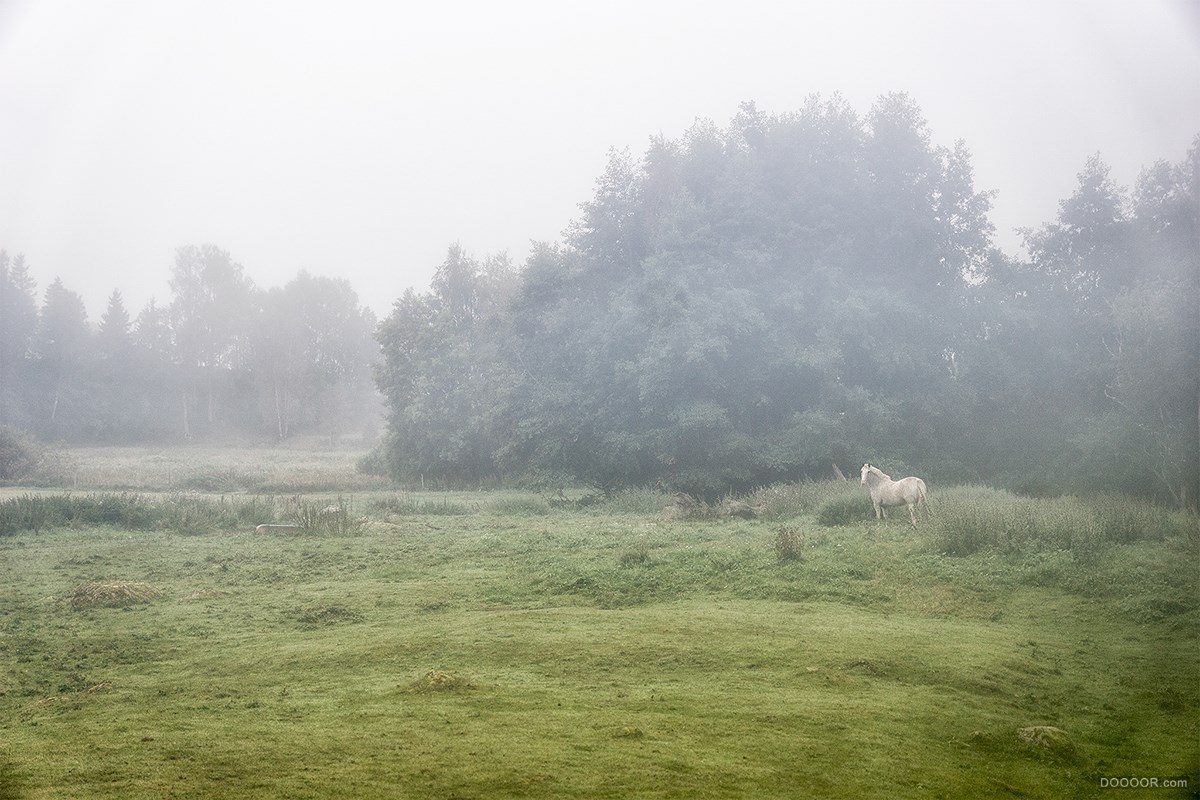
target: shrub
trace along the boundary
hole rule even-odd
[[[389,468],[386,448],[382,442],[377,444],[369,451],[356,461],[355,468],[358,473],[373,476],[389,477]]]
[[[28,477],[33,471],[39,459],[39,448],[33,440],[9,427],[0,427],[0,483],[14,483]]]

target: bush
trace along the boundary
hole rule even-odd
[[[361,474],[386,477],[390,477],[386,446],[381,441],[369,451],[358,459],[355,466],[357,472]]]
[[[37,465],[40,455],[38,446],[32,439],[8,427],[0,427],[0,483],[14,483],[28,477]]]

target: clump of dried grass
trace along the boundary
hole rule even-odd
[[[229,595],[229,592],[212,588],[200,588],[181,598],[184,601],[188,602],[201,601]]]
[[[477,688],[477,684],[470,680],[454,673],[441,670],[431,670],[423,676],[409,685],[407,691],[423,693],[432,692],[455,692],[469,690]]]
[[[802,561],[804,557],[805,536],[803,531],[793,526],[782,526],[777,529],[773,544],[773,549],[777,558],[780,562],[793,561]]]
[[[294,608],[288,615],[300,623],[312,626],[362,622],[364,618],[362,614],[352,608],[336,605]]]
[[[112,608],[150,602],[161,595],[161,590],[149,584],[124,581],[96,581],[83,584],[74,590],[70,599],[72,607],[79,609],[93,607]]]

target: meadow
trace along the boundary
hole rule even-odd
[[[78,487],[0,490],[0,798],[279,797],[507,798],[956,797],[1192,797],[1200,787],[1199,532],[1195,516],[1111,498],[1024,498],[986,487],[929,487],[934,515],[915,529],[899,518],[878,524],[858,482],[776,486],[739,499],[758,513],[751,520],[727,515],[721,506],[679,506],[653,490],[616,495],[398,491],[353,473],[353,457],[229,449],[143,461],[136,482],[119,466],[133,451],[73,451]],[[225,475],[225,484],[210,489],[178,485],[179,475]],[[260,522],[302,526],[256,534]]]

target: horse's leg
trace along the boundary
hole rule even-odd
[[[916,528],[917,522],[914,507],[914,503],[906,503],[907,509],[909,510],[911,523]]]

